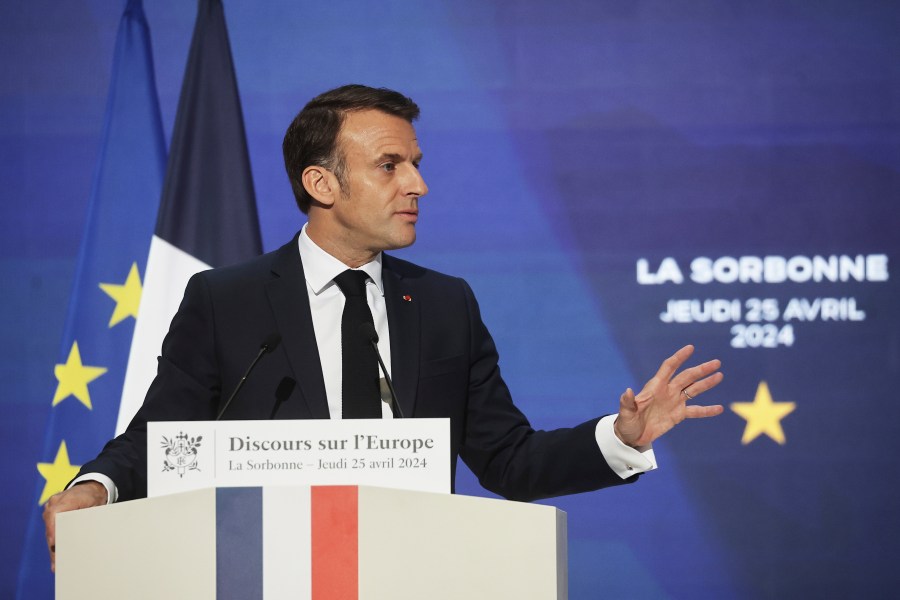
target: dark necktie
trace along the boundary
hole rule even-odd
[[[374,323],[367,301],[365,288],[368,275],[362,270],[347,270],[333,279],[346,297],[341,324],[342,364],[342,410],[343,418],[382,418],[382,413],[377,362],[370,342],[360,328],[363,322]]]

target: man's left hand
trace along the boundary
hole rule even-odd
[[[718,385],[723,379],[722,373],[718,371],[721,365],[720,360],[712,360],[676,373],[681,366],[693,353],[694,347],[688,344],[663,362],[655,376],[650,380],[636,396],[630,387],[621,397],[619,414],[614,427],[616,435],[626,444],[636,448],[648,445],[685,419],[711,417],[721,414],[724,410],[721,405],[702,406],[698,405],[687,405],[687,401]]]

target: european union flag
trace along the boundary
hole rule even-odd
[[[58,364],[47,366],[49,383],[47,401],[52,404],[42,456],[38,458],[35,473],[37,481],[34,507],[23,552],[17,596],[22,599],[52,598],[54,585],[44,534],[41,506],[72,479],[79,465],[93,457],[113,434],[126,367],[126,360],[141,299],[142,279],[165,172],[166,152],[156,88],[149,31],[140,0],[128,0],[118,32],[100,153],[97,162]]]

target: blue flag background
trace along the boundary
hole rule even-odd
[[[696,343],[698,360],[719,356],[725,361],[726,382],[703,400],[723,403],[727,412],[713,421],[686,423],[655,446],[661,468],[633,486],[551,501],[569,514],[570,598],[678,598],[887,597],[900,583],[893,559],[900,554],[896,510],[900,417],[894,398],[900,385],[900,235],[900,61],[900,6],[875,0],[855,2],[569,1],[337,2],[326,4],[232,0],[225,5],[259,208],[263,247],[275,249],[301,226],[279,153],[283,132],[300,107],[316,93],[350,81],[401,89],[424,109],[417,127],[430,194],[422,201],[417,244],[401,256],[469,280],[501,352],[503,372],[519,405],[542,429],[572,424],[616,409],[619,393],[650,378],[660,361],[685,342]],[[22,540],[38,497],[36,462],[52,462],[59,447],[44,440],[48,412],[87,409],[73,396],[50,408],[57,384],[53,368],[69,357],[63,323],[85,222],[121,5],[36,2],[0,8],[2,86],[0,120],[2,188],[0,258],[4,284],[0,472],[11,485],[0,505],[8,540]],[[153,31],[163,128],[172,131],[196,14],[192,3],[161,0],[146,8]],[[0,596],[15,588],[22,543],[0,547]],[[129,322],[108,329],[110,301],[98,317],[108,336]],[[88,384],[95,411],[101,384],[111,371]],[[84,347],[83,364],[107,367]],[[481,493],[464,473],[459,490]],[[124,283],[126,270],[103,281]]]

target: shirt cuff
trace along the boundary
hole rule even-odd
[[[596,426],[595,435],[597,443],[608,465],[620,478],[625,479],[632,476],[649,471],[654,470],[658,467],[653,450],[650,445],[636,449],[625,444],[615,435],[614,424],[618,414],[602,417]]]
[[[117,502],[118,494],[117,488],[113,481],[108,476],[98,473],[88,473],[75,479],[65,488],[68,489],[79,483],[90,481],[96,481],[104,486],[108,494],[107,505]]]

